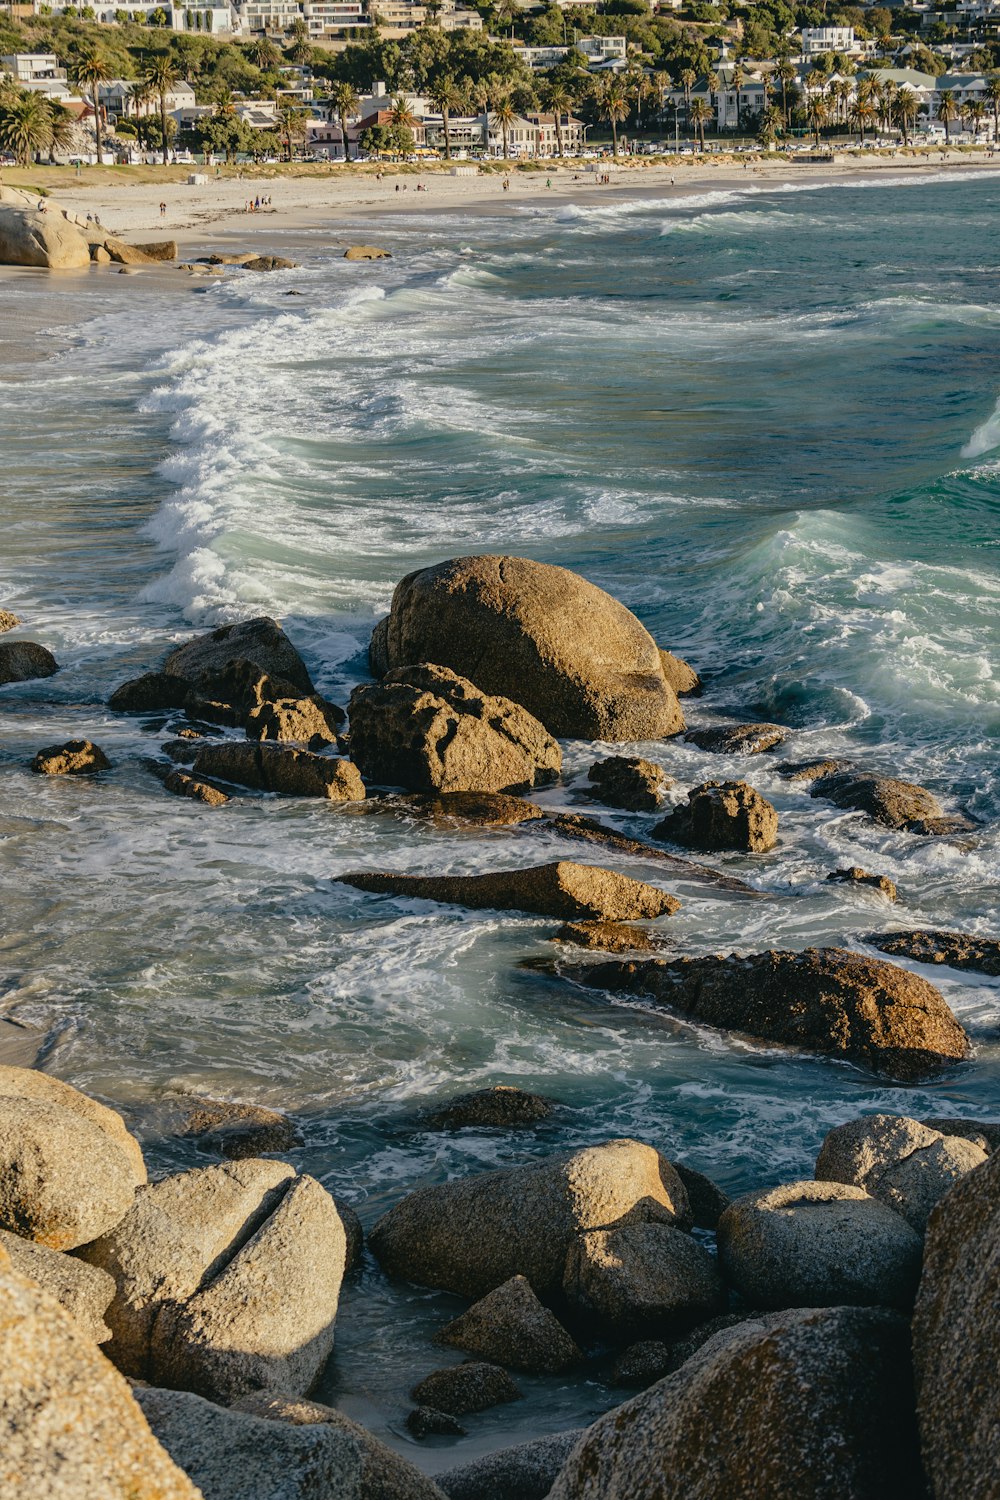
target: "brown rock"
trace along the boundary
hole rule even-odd
[[[436,1337],[437,1342],[453,1346],[494,1364],[531,1373],[555,1374],[583,1361],[582,1352],[554,1315],[539,1300],[525,1277],[516,1276],[489,1293],[458,1318],[449,1323]]]
[[[89,246],[76,227],[58,212],[38,209],[37,204],[18,206],[8,200],[0,200],[0,265],[24,266],[45,269],[81,269],[89,266]]]
[[[851,1121],[828,1132],[816,1161],[816,1179],[857,1185],[901,1215],[920,1234],[924,1234],[929,1214],[937,1202],[961,1177],[985,1161],[988,1153],[967,1139],[945,1136],[909,1118],[879,1113]]]
[[[920,1272],[921,1238],[903,1218],[857,1186],[829,1181],[803,1181],[744,1195],[733,1202],[720,1219],[718,1230],[719,1261],[724,1275],[750,1306],[768,1308],[841,1306],[846,1305],[891,1306],[907,1310],[911,1306]]]
[[[257,1105],[199,1098],[184,1107],[185,1113],[177,1134],[183,1137],[195,1138],[200,1149],[234,1160],[258,1157],[268,1153],[286,1153],[302,1143],[302,1138],[293,1121],[279,1112]]]
[[[505,1370],[495,1365],[483,1362],[468,1362],[433,1372],[416,1385],[411,1392],[412,1399],[421,1405],[455,1416],[486,1410],[494,1406],[523,1398],[522,1393]]]
[[[455,1417],[426,1406],[419,1406],[410,1411],[405,1418],[405,1424],[409,1432],[419,1440],[429,1436],[464,1436],[468,1432]]]
[[[639,758],[615,756],[593,764],[588,773],[588,779],[593,785],[588,790],[589,795],[607,805],[631,811],[654,811],[660,806],[663,788],[673,784],[659,764]]]
[[[140,1144],[129,1132],[120,1114],[61,1080],[34,1068],[0,1065],[0,1096],[42,1101],[75,1113],[105,1133],[125,1153],[134,1185],[141,1186],[148,1180]]]
[[[673,1355],[673,1344],[651,1339],[632,1344],[618,1356],[611,1373],[611,1384],[622,1386],[647,1387],[668,1374],[677,1367]]]
[[[657,951],[672,946],[670,940],[639,927],[623,923],[606,921],[583,921],[563,924],[555,935],[555,941],[570,943],[588,949],[612,953]]]
[[[91,244],[90,250],[90,254],[92,262],[99,265],[110,265],[113,261],[110,253],[102,244]]]
[[[5,609],[0,609],[0,634],[7,632],[19,626],[22,622],[16,615]]]
[[[111,763],[100,748],[88,740],[72,740],[62,745],[50,746],[38,751],[31,764],[31,769],[37,773],[51,776],[64,775],[88,775],[110,769]]]
[[[510,826],[543,817],[543,808],[523,798],[504,793],[463,791],[442,793],[435,796],[422,796],[405,799],[404,809],[413,811],[440,826],[491,827]]]
[[[177,764],[186,765],[192,764],[198,749],[198,744],[189,739],[179,737],[165,742],[161,746],[161,751]]]
[[[832,759],[820,759],[811,761],[781,763],[777,767],[777,772],[790,780],[798,782],[809,783],[831,775],[845,768],[845,762]]]
[[[702,681],[698,674],[687,662],[661,647],[659,653],[661,664],[667,683],[678,696],[699,696],[702,691]]]
[[[509,1085],[497,1085],[492,1087],[460,1095],[450,1099],[444,1106],[425,1115],[423,1121],[426,1128],[441,1129],[454,1129],[466,1127],[486,1127],[515,1128],[533,1125],[551,1116],[553,1109],[552,1102],[539,1095],[530,1093]]]
[[[247,739],[262,741],[297,742],[316,748],[324,744],[337,744],[337,728],[346,721],[344,711],[317,695],[280,699],[274,701],[262,701],[250,710],[246,722]]]
[[[242,252],[240,253],[214,253],[206,257],[200,258],[206,263],[212,265],[226,266],[231,265],[240,266],[256,258],[255,252]]]
[[[173,771],[164,778],[163,783],[166,790],[176,795],[199,801],[210,806],[221,806],[230,802],[230,797],[218,787],[206,781],[188,775],[180,771]]]
[[[176,241],[155,242],[147,245],[134,245],[112,235],[106,235],[101,242],[111,261],[121,265],[130,266],[152,264],[166,260],[176,259],[177,253]]]
[[[577,1237],[569,1246],[562,1285],[570,1304],[619,1340],[644,1332],[662,1334],[686,1328],[721,1311],[725,1300],[716,1262],[706,1249],[682,1231],[663,1223],[630,1224],[611,1230],[597,1229]]]
[[[363,890],[467,906],[474,909],[517,910],[564,919],[593,918],[620,920],[655,917],[677,911],[681,903],[664,891],[603,868],[562,861],[534,867],[473,876],[421,876],[358,872],[338,877],[338,881]]]
[[[415,1190],[384,1215],[369,1234],[369,1246],[387,1273],[477,1299],[517,1275],[524,1275],[540,1298],[560,1287],[567,1252],[574,1237],[591,1229],[645,1221],[688,1224],[688,1206],[684,1189],[669,1163],[654,1149],[632,1140],[618,1140],[514,1167]]]
[[[605,592],[565,569],[514,557],[479,556],[454,559],[409,575],[397,587],[387,625],[376,627],[371,660],[390,669],[417,661],[436,662],[470,678],[483,692],[512,699],[538,718],[553,735],[615,741],[662,738],[680,732],[685,723],[675,694],[666,682],[657,646],[635,617]]]
[[[363,1227],[357,1212],[341,1199],[334,1199],[336,1207],[345,1231],[346,1243],[345,1273],[354,1270],[361,1262],[363,1258],[365,1239]]]
[[[923,1462],[935,1500],[985,1500],[996,1493],[1000,1471],[1000,1389],[996,1377],[996,1353],[1000,1336],[1000,1156],[996,1156],[960,1180],[939,1202],[928,1222],[923,1268],[913,1321],[913,1355]]]
[[[832,801],[838,808],[858,810],[886,827],[921,834],[949,833],[974,827],[967,819],[946,817],[938,799],[926,789],[905,781],[852,771],[841,771],[813,780],[810,795]]]
[[[906,1321],[883,1309],[803,1309],[754,1319],[718,1333],[678,1370],[587,1428],[552,1487],[549,1500],[803,1500],[886,1500],[887,1496],[916,1500],[921,1493],[912,1411]]]
[[[573,981],[598,989],[645,997],[650,1003],[705,1024],[797,1048],[845,1057],[900,1081],[916,1081],[969,1056],[968,1038],[941,996],[929,983],[897,966],[834,948],[738,956],[685,958],[568,966],[561,971]]]
[[[219,675],[239,662],[250,661],[265,674],[289,681],[305,694],[312,694],[315,690],[305,664],[276,621],[265,616],[223,627],[208,635],[197,637],[172,651],[164,663],[163,670],[166,674],[195,681],[205,674]]]
[[[957,1137],[968,1140],[977,1145],[989,1156],[1000,1149],[1000,1121],[990,1121],[975,1119],[961,1119],[953,1117],[933,1117],[919,1122],[929,1129],[949,1137]]]
[[[159,261],[176,260],[178,251],[176,240],[165,240],[144,243],[133,247],[142,253],[150,260]]]
[[[868,935],[866,941],[883,951],[897,957],[905,957],[917,962],[938,964],[960,970],[982,973],[993,976],[1000,975],[1000,940],[948,931],[935,930],[931,931],[907,931]]]
[[[4,1263],[0,1270],[0,1445],[3,1456],[1,1491],[10,1500],[83,1500],[202,1500],[202,1494],[172,1462],[152,1434],[125,1381],[100,1353],[93,1341],[52,1295]]]
[[[711,782],[703,784],[689,792],[687,804],[677,808],[653,829],[653,837],[705,851],[730,850],[765,852],[777,843],[778,815],[772,804],[744,781]]]
[[[755,723],[738,725],[724,725],[686,732],[685,740],[701,749],[712,753],[752,755],[768,751],[783,743],[789,733],[784,727],[766,723]]]
[[[198,777],[213,777],[245,787],[287,795],[324,798],[334,801],[364,800],[365,789],[357,769],[351,762],[290,747],[249,741],[209,745],[199,750],[194,763],[194,771]]]
[[[704,1174],[684,1164],[674,1161],[674,1169],[684,1186],[688,1196],[694,1227],[713,1231],[717,1229],[719,1219],[730,1203],[728,1195]]]
[[[897,887],[889,877],[872,874],[857,866],[853,866],[836,870],[827,875],[827,880],[871,887],[881,893],[891,902],[896,902],[898,895]]]
[[[553,780],[562,766],[561,748],[536,718],[510,699],[488,696],[466,679],[445,668],[423,665],[402,667],[388,672],[379,683],[356,688],[350,699],[351,756],[369,781],[425,792],[500,792]]]
[[[344,259],[350,261],[360,261],[392,258],[391,253],[382,248],[364,245],[349,247],[344,253]]]
[[[54,1297],[72,1317],[77,1326],[97,1344],[110,1337],[110,1331],[104,1322],[103,1315],[115,1294],[115,1283],[110,1275],[73,1257],[6,1231],[0,1231],[0,1247],[6,1252],[10,1266],[18,1274],[28,1278]]]
[[[27,641],[18,640],[0,643],[0,685],[49,677],[59,670],[58,664],[50,651],[40,645]]]
[[[242,261],[242,269],[254,272],[271,272],[298,268],[298,263],[279,256],[266,255],[262,256],[255,256],[248,260]]]
[[[107,704],[114,712],[129,713],[145,713],[184,707],[189,699],[190,687],[185,680],[164,672],[150,672],[121,684],[111,695]]]
[[[743,881],[670,853],[657,844],[623,835],[603,824],[599,820],[577,814],[561,814],[544,820],[541,826],[549,828],[563,837],[578,839],[625,854],[666,864],[686,878],[756,899],[762,899],[761,893]]]

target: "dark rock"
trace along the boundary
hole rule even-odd
[[[514,825],[543,817],[543,808],[518,796],[497,792],[459,791],[406,799],[404,806],[440,826],[477,827],[498,827]]]
[[[581,1429],[552,1434],[494,1452],[463,1465],[436,1475],[437,1483],[450,1500],[545,1500],[560,1470],[583,1433]]]
[[[1000,1340],[1000,1156],[993,1156],[987,1163],[966,1176],[937,1204],[928,1224],[922,1273],[913,1322],[913,1349],[922,1455],[934,1500],[986,1500],[997,1493],[1000,1476],[1000,1386],[996,1378],[997,1347]]]
[[[337,1210],[344,1228],[347,1242],[345,1272],[353,1271],[362,1261],[364,1250],[364,1231],[359,1217],[355,1210],[338,1197],[335,1201]]]
[[[459,1348],[481,1359],[513,1369],[534,1373],[556,1374],[582,1361],[582,1352],[554,1315],[539,1300],[525,1277],[516,1276],[492,1291],[437,1334],[436,1342]]]
[[[731,1202],[729,1196],[707,1176],[681,1163],[673,1162],[674,1168],[687,1192],[694,1225],[699,1228],[714,1231],[717,1227],[719,1219]]]
[[[617,1140],[521,1165],[415,1190],[384,1215],[369,1234],[369,1247],[388,1274],[476,1299],[520,1274],[526,1277],[539,1298],[559,1289],[568,1248],[577,1235],[592,1229],[645,1221],[688,1224],[686,1192],[668,1161],[652,1148],[635,1141]]]
[[[1000,1149],[1000,1121],[988,1121],[976,1119],[962,1119],[951,1117],[934,1117],[920,1122],[929,1129],[936,1131],[945,1136],[962,1138],[970,1141],[977,1145],[989,1155]]]
[[[163,673],[194,681],[206,674],[218,675],[242,660],[252,662],[262,673],[288,680],[304,694],[312,694],[315,690],[304,662],[276,621],[266,616],[222,627],[208,635],[197,637],[172,651],[164,661]]]
[[[186,707],[190,692],[190,685],[183,679],[165,672],[150,672],[121,684],[111,695],[107,704],[114,712],[129,713],[143,713]]]
[[[336,877],[338,881],[365,891],[455,904],[477,909],[524,911],[563,919],[592,918],[619,920],[650,918],[675,912],[681,903],[664,891],[602,868],[562,861],[551,864],[473,876],[420,876],[360,871]]]
[[[827,875],[827,880],[871,887],[885,896],[891,902],[896,902],[898,897],[897,887],[889,877],[872,874],[857,866],[853,866],[836,870]]]
[[[180,737],[162,743],[161,749],[175,764],[191,765],[199,748],[196,740]]]
[[[1000,975],[1000,940],[948,931],[907,931],[867,935],[866,942],[893,956],[907,958],[920,963],[938,964],[956,969],[981,973],[992,976]]]
[[[778,773],[790,780],[797,782],[810,783],[833,774],[845,768],[845,762],[833,759],[818,759],[818,760],[782,763],[777,766]]]
[[[967,830],[974,826],[967,820],[959,818],[947,819],[937,798],[925,788],[905,781],[853,771],[843,771],[819,777],[811,783],[811,796],[831,801],[839,808],[860,811],[875,821],[890,828],[918,833],[935,833]]]
[[[585,1432],[555,1482],[548,1500],[717,1500],[721,1497],[760,1500],[914,1500],[922,1493],[913,1419],[906,1320],[883,1309],[840,1308],[802,1309],[753,1320],[716,1334],[679,1370],[603,1417]]]
[[[924,1233],[929,1215],[935,1204],[961,1177],[985,1161],[987,1153],[968,1139],[946,1136],[908,1118],[886,1114],[874,1114],[853,1120],[828,1132],[816,1160],[816,1179],[857,1185],[902,1216],[920,1234]]]
[[[910,1309],[920,1274],[921,1238],[902,1217],[856,1186],[830,1181],[805,1181],[747,1194],[735,1200],[721,1217],[718,1228],[719,1261],[724,1275],[750,1306],[766,1308],[824,1307],[848,1305],[889,1306]]]
[[[175,769],[163,778],[163,785],[165,789],[175,795],[198,801],[210,806],[225,806],[230,800],[229,795],[220,788],[207,781],[189,775]]]
[[[349,704],[352,758],[369,781],[425,792],[499,792],[544,783],[558,775],[562,761],[561,749],[537,718],[511,699],[484,694],[471,682],[448,669],[432,665],[404,666],[388,672],[379,683],[361,686],[353,692]]]
[[[91,775],[111,768],[111,763],[100,748],[88,740],[72,740],[62,745],[50,746],[39,751],[32,760],[31,769],[37,773],[51,776],[72,775]]]
[[[638,812],[654,811],[660,806],[663,789],[673,783],[660,766],[642,758],[615,756],[596,763],[589,769],[588,778],[593,785],[588,791],[589,796],[610,806]]]
[[[697,672],[683,659],[660,647],[659,652],[661,664],[667,683],[678,696],[699,696],[702,691],[702,682]]]
[[[654,844],[620,834],[596,819],[576,814],[561,814],[544,820],[542,825],[564,837],[579,839],[617,852],[667,864],[680,876],[760,900],[762,894],[744,882],[705,866],[679,857]]]
[[[470,678],[483,692],[512,699],[538,718],[552,734],[615,741],[664,738],[685,728],[676,695],[667,684],[658,649],[649,634],[626,608],[598,588],[565,569],[516,557],[477,556],[454,559],[408,575],[396,588],[387,625],[378,625],[371,660],[390,669],[418,661],[439,663]]]
[[[554,1106],[550,1100],[509,1085],[498,1085],[463,1094],[450,1099],[445,1105],[422,1116],[424,1127],[432,1129],[455,1129],[467,1127],[517,1128],[533,1125],[548,1118],[552,1114]]]
[[[583,921],[564,924],[555,935],[555,941],[574,944],[583,948],[611,953],[658,951],[673,946],[669,939],[645,929],[624,923],[605,921]]]
[[[265,255],[257,256],[241,262],[243,269],[254,272],[272,272],[298,268],[298,263],[280,256]]]
[[[433,1372],[417,1384],[411,1392],[412,1399],[420,1404],[454,1416],[483,1411],[500,1404],[522,1399],[522,1393],[506,1371],[495,1365],[483,1362],[468,1362]]]
[[[427,1406],[419,1406],[409,1412],[405,1420],[406,1427],[415,1438],[422,1439],[429,1436],[466,1436],[466,1430],[455,1417]]]
[[[28,641],[18,640],[0,643],[0,685],[46,678],[57,672],[59,667],[52,653],[42,646]]]
[[[704,851],[733,850],[765,852],[773,847],[777,841],[778,815],[772,804],[745,782],[707,782],[689,792],[687,804],[677,808],[653,829],[653,837]]]
[[[715,753],[753,755],[774,749],[787,738],[788,732],[784,727],[766,723],[754,723],[738,725],[722,725],[687,732],[684,737],[686,741],[705,751]]]
[[[357,769],[351,762],[303,750],[261,742],[227,743],[206,746],[199,751],[194,763],[194,771],[198,777],[213,777],[245,787],[293,796],[318,797],[336,801],[364,800],[365,789]]]
[[[199,1149],[231,1159],[242,1159],[289,1151],[302,1143],[302,1137],[294,1122],[279,1112],[257,1105],[198,1098],[191,1101],[177,1132],[179,1136],[196,1139]]]
[[[715,1258],[691,1236],[667,1224],[637,1223],[610,1230],[598,1229],[578,1236],[569,1246],[562,1285],[569,1304],[616,1339],[635,1338],[641,1331],[659,1335],[689,1327],[723,1310],[724,1296]]]
[[[835,948],[739,955],[565,966],[561,971],[570,980],[594,988],[646,998],[650,1003],[699,1022],[766,1041],[847,1058],[900,1081],[915,1082],[969,1056],[969,1039],[939,993],[927,982],[897,966]]]
[[[643,1340],[629,1346],[617,1359],[611,1373],[611,1383],[618,1386],[647,1387],[676,1368],[673,1357],[673,1345],[659,1340]]]

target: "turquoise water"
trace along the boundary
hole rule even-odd
[[[994,1115],[1000,1107],[999,984],[935,969],[932,976],[976,1040],[976,1059],[926,1088],[894,1089],[853,1068],[733,1043],[569,990],[523,966],[551,952],[551,924],[371,897],[329,883],[347,868],[472,870],[581,851],[546,834],[434,832],[387,814],[249,797],[218,812],[170,799],[144,767],[160,738],[102,708],[110,689],[195,629],[265,611],[281,616],[324,690],[340,702],[364,675],[366,638],[404,572],[451,554],[502,549],[573,567],[620,597],[710,681],[691,723],[730,711],[792,725],[791,758],[839,754],[928,785],[981,821],[971,840],[922,840],[869,826],[777,778],[773,760],[714,757],[678,743],[645,747],[677,780],[675,800],[706,777],[745,775],[780,808],[782,841],[770,855],[727,864],[773,897],[753,904],[689,886],[669,929],[687,953],[859,941],[875,927],[930,924],[998,932],[998,475],[1000,471],[1000,177],[718,193],[680,201],[601,202],[492,217],[386,216],[363,235],[393,248],[393,261],[349,266],[327,253],[324,231],[295,239],[301,269],[265,278],[235,276],[202,292],[172,273],[55,282],[28,273],[0,284],[0,329],[41,329],[32,341],[6,336],[0,373],[0,595],[65,665],[57,678],[0,693],[0,995],[5,1013],[47,1028],[50,1070],[136,1112],[167,1085],[288,1108],[306,1133],[294,1160],[356,1205],[367,1223],[412,1185],[622,1133],[649,1140],[736,1190],[806,1175],[829,1126],[866,1109]],[[401,1428],[409,1384],[445,1358],[426,1341],[456,1301],[385,1284],[371,1264],[345,1297],[326,1393],[432,1468],[530,1432],[581,1422],[615,1399],[600,1374],[524,1385],[532,1399],[473,1420],[469,1439],[418,1448]],[[442,1138],[415,1128],[419,1105],[491,1081],[542,1089],[565,1105],[555,1122],[527,1141],[479,1131]],[[101,742],[116,768],[100,785],[41,783],[24,766],[38,745],[81,732]],[[825,881],[826,872],[853,862],[894,877],[901,906]],[[567,744],[565,783],[543,794],[547,806],[573,808],[594,747]],[[157,1170],[191,1164],[183,1148],[148,1140]],[[631,862],[631,873],[662,881],[659,867]]]

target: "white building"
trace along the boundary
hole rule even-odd
[[[830,52],[848,55],[862,49],[857,47],[853,27],[831,27],[803,28],[801,33],[802,41],[802,55],[807,58]]]
[[[305,0],[301,10],[311,38],[336,35],[347,30],[368,25],[369,20],[361,0]]]
[[[66,80],[67,75],[65,70],[59,67],[55,54],[33,53],[31,54],[13,54],[0,57],[0,66],[18,82],[24,84],[44,80]]]
[[[95,20],[101,24],[112,25],[117,23],[122,15],[128,20],[142,24],[153,24],[153,18],[159,10],[166,16],[166,28],[179,32],[203,32],[216,35],[231,35],[239,33],[240,25],[238,17],[229,3],[217,3],[213,0],[196,0],[189,6],[165,0],[162,4],[155,0],[101,0],[93,6]],[[79,11],[79,5],[69,0],[34,0],[35,14],[41,14],[43,7],[47,15],[59,16],[71,8]]]

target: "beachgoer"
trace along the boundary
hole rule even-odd
[[[552,188],[552,183],[551,178],[547,178],[546,183],[546,188]]]
[[[161,201],[159,206],[160,214],[161,218],[165,217],[166,213],[167,206],[165,202]]]
[[[395,185],[395,192],[398,193],[400,192],[400,184],[397,182]]]
[[[254,208],[254,212],[259,211],[261,205],[261,201],[259,195],[255,198]]]

